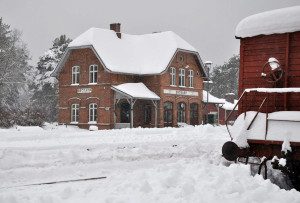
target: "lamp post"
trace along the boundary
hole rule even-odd
[[[208,122],[208,110],[209,94],[209,85],[211,81],[210,78],[210,70],[212,66],[212,62],[211,61],[208,61],[204,62],[206,68],[208,80],[207,85],[207,95],[206,99],[207,101],[205,107],[206,115],[205,124],[209,123]]]

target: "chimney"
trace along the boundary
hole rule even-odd
[[[116,32],[117,37],[121,39],[121,34],[120,30],[121,28],[121,24],[119,23],[114,23],[110,24],[110,30],[112,30]]]
[[[228,93],[226,94],[225,95],[225,99],[228,103],[229,102],[233,104],[234,102],[235,94],[233,93]]]

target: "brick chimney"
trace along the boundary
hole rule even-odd
[[[225,95],[225,99],[227,102],[234,103],[235,94],[233,93],[228,93],[226,94]]]
[[[116,32],[117,37],[121,39],[121,34],[120,30],[121,28],[121,24],[119,23],[114,23],[110,24],[110,30],[112,30]]]

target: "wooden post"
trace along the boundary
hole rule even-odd
[[[157,115],[158,108],[157,101],[151,100],[155,108],[155,126],[157,129],[157,125],[158,113]]]
[[[131,106],[130,113],[130,128],[133,128],[133,100],[131,97],[130,102],[130,108]]]

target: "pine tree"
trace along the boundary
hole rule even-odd
[[[55,39],[51,48],[41,56],[37,64],[36,68],[38,73],[35,78],[35,82],[34,86],[35,92],[31,99],[33,107],[43,114],[46,122],[52,122],[57,120],[57,105],[58,99],[57,90],[58,90],[56,78],[50,76],[61,59],[68,45],[72,41],[64,35],[62,35]]]
[[[2,18],[0,18],[0,127],[8,127],[14,123],[14,121],[11,115],[20,110],[24,105],[20,100],[20,96],[22,92],[26,92],[27,84],[26,74],[31,67],[28,64],[29,58],[29,53],[26,46],[21,39],[21,35],[20,31],[11,29],[9,25],[3,22]]]
[[[213,82],[213,84],[211,84],[211,93],[216,96],[222,98],[224,98],[225,94],[228,93],[234,93],[237,97],[238,91],[238,84],[239,66],[239,62],[240,60],[239,55],[235,55],[229,59],[226,63],[220,66],[214,67],[213,72],[212,70],[211,78]]]

